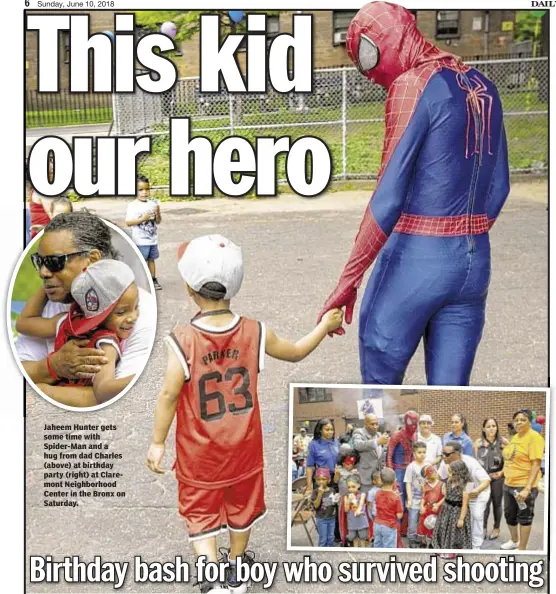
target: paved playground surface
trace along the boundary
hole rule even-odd
[[[165,368],[165,355],[162,339],[179,320],[187,320],[195,311],[186,297],[176,266],[176,249],[181,241],[205,233],[220,232],[244,247],[245,283],[231,307],[239,313],[265,321],[270,328],[290,339],[299,338],[313,327],[318,311],[333,287],[346,260],[368,198],[368,192],[337,192],[310,201],[288,196],[265,200],[216,200],[163,203],[158,277],[164,288],[158,295],[158,332],[151,358],[137,385],[122,399],[101,411],[82,414],[58,410],[28,389],[27,396],[27,554],[48,554],[57,559],[69,554],[88,559],[100,554],[103,560],[130,561],[137,555],[148,561],[168,561],[181,554],[189,563],[194,559],[176,508],[176,485],[172,472],[158,477],[148,471],[144,462],[151,436],[154,406]],[[514,184],[511,198],[492,231],[492,275],[485,330],[472,377],[473,386],[547,386],[548,369],[548,241],[546,184]],[[353,324],[343,338],[328,339],[307,360],[295,365],[268,359],[259,384],[265,439],[267,517],[254,529],[251,546],[261,561],[301,561],[303,553],[286,551],[288,451],[288,387],[290,382],[359,383],[357,326]],[[122,499],[84,501],[78,508],[46,508],[42,502],[44,423],[89,423],[93,421],[117,424],[110,450],[122,453],[120,486],[128,495]],[[336,592],[341,585],[334,579],[328,584],[287,584],[280,569],[271,592]],[[88,200],[86,206],[117,223],[123,223],[127,200]],[[28,592],[110,592],[112,586],[57,584],[28,584]],[[194,592],[192,584],[137,584],[128,579],[122,592]],[[518,584],[457,584],[460,592],[523,592],[527,588]],[[442,582],[435,586],[381,583],[381,592],[441,592],[445,586]],[[423,384],[425,380],[421,347],[408,368],[406,384]],[[338,562],[352,560],[349,551],[311,554],[312,560]],[[371,552],[356,556],[358,560],[386,561],[388,556]],[[351,584],[344,591],[369,592],[379,585]],[[465,556],[468,561],[494,561],[493,555]],[[399,558],[426,561],[427,555],[406,553]],[[173,458],[173,430],[165,465],[170,468]],[[539,556],[526,556],[518,560],[538,560]]]

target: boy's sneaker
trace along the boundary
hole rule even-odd
[[[159,283],[157,279],[158,278],[153,277],[153,284],[155,288],[155,290],[162,290],[162,286]]]
[[[500,549],[505,550],[514,550],[518,548],[519,546],[519,542],[515,542],[511,539],[506,542],[501,545],[500,544]]]
[[[246,582],[242,582],[237,579],[235,562],[233,564],[229,558],[229,553],[226,549],[226,559],[230,562],[230,566],[227,571],[227,576],[226,583],[228,587],[228,592],[235,594],[245,594],[250,584],[250,579]],[[242,563],[252,565],[254,561],[255,554],[251,551],[245,551],[241,559]]]

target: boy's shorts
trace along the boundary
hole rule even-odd
[[[242,532],[249,529],[267,513],[264,498],[264,478],[262,470],[254,475],[238,483],[225,487],[210,490],[179,483],[179,513],[184,517],[191,541],[198,540],[213,536],[227,530]]]
[[[347,534],[347,539],[351,542],[352,542],[357,538],[361,539],[362,540],[368,540],[368,529],[359,529],[357,530],[349,530]]]
[[[149,260],[154,260],[159,258],[159,254],[158,245],[138,245],[137,246],[143,257],[145,261]]]

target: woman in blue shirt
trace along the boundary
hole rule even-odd
[[[335,429],[332,420],[326,418],[318,421],[315,427],[313,439],[309,445],[306,466],[307,491],[311,492],[313,488],[313,476],[316,468],[321,467],[325,467],[329,469],[332,477],[334,476],[337,460],[339,453],[339,442],[335,438]]]
[[[459,413],[452,415],[451,422],[452,431],[445,434],[442,440],[443,445],[450,441],[459,441],[462,445],[462,454],[474,457],[474,450],[473,443],[467,432],[468,428],[466,418],[461,414]]]

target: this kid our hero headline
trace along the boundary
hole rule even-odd
[[[224,194],[236,197],[245,195],[254,189],[259,196],[275,196],[277,192],[277,156],[286,153],[285,171],[288,183],[297,194],[308,197],[320,194],[330,182],[332,169],[331,154],[323,140],[310,136],[302,137],[292,142],[290,137],[257,137],[254,146],[244,138],[230,136],[214,147],[208,138],[200,136],[191,139],[190,120],[186,117],[170,117],[170,195],[214,196],[215,186]],[[27,16],[27,30],[38,32],[38,92],[59,92],[59,50],[58,37],[61,31],[70,32],[70,92],[133,93],[139,88],[148,93],[165,93],[177,82],[177,69],[167,53],[176,49],[172,39],[161,33],[151,33],[137,40],[135,34],[135,18],[133,14],[116,14],[114,18],[114,41],[105,33],[89,34],[89,15],[44,14]],[[218,93],[223,85],[230,94],[266,93],[269,84],[279,93],[312,93],[312,15],[292,15],[292,33],[282,33],[267,43],[265,14],[249,14],[247,18],[247,34],[230,34],[221,43],[219,15],[200,15],[200,93]],[[135,196],[137,156],[151,151],[151,137],[74,137],[71,147],[59,137],[47,136],[36,142],[29,155],[29,174],[34,188],[44,196],[59,196],[71,186],[80,196]],[[235,54],[246,37],[246,73],[241,73]],[[54,158],[54,179],[49,179],[47,162],[52,154]],[[137,61],[148,72],[136,75],[135,66]],[[203,167],[188,167],[191,162],[203,163]],[[292,56],[290,71],[288,55]],[[195,173],[190,180],[190,168]]]

